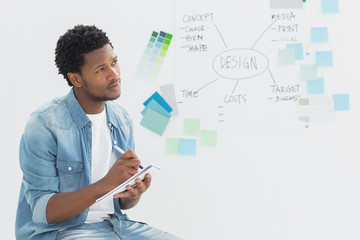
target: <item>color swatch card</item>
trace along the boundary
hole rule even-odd
[[[172,39],[173,35],[162,31],[159,32],[153,31],[149,40],[147,46],[139,64],[136,75],[137,78],[144,78],[153,81],[157,78],[159,72]]]
[[[170,106],[158,92],[155,92],[154,94],[143,103],[145,107],[143,111],[140,113],[144,116],[143,117],[140,123],[141,125],[157,134],[161,136],[165,130],[170,120],[172,108]]]

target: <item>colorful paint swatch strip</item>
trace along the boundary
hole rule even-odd
[[[147,79],[153,81],[155,81],[159,73],[166,54],[167,52],[173,36],[172,34],[161,31],[159,32],[153,31],[149,40],[146,48],[139,65],[137,71],[136,78],[142,78]]]

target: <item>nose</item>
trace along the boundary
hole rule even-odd
[[[120,68],[116,65],[117,66],[112,66],[110,69],[108,79],[111,80],[120,78]]]

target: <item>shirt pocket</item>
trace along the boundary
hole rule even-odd
[[[63,160],[59,160],[57,161],[57,165],[59,180],[59,188],[60,192],[69,192],[78,190],[81,183],[84,172],[84,167],[82,162],[71,161]]]

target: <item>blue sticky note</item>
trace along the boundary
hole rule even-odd
[[[170,113],[165,109],[157,102],[153,99],[150,99],[152,100],[148,103],[146,107],[141,113],[143,116],[146,113],[147,109],[152,108],[150,109],[154,110],[159,113],[169,118],[171,117]]]
[[[315,53],[316,61],[316,65],[322,67],[328,67],[333,66],[333,60],[332,51],[318,51]]]
[[[321,4],[322,8],[322,12],[325,13],[338,13],[339,11],[339,7],[338,0],[322,0]]]
[[[317,66],[314,64],[304,64],[300,65],[300,80],[307,81],[313,81],[317,80]]]
[[[161,114],[155,111],[150,108],[148,108],[144,115],[142,120],[140,123],[141,125],[150,130],[156,133],[161,136],[169,122],[169,118],[168,118]]]
[[[294,65],[295,63],[295,50],[293,49],[279,49],[278,52],[278,64],[283,66],[290,65]]]
[[[302,60],[304,58],[303,53],[303,44],[301,43],[290,43],[292,44],[287,44],[286,47],[288,49],[294,49],[295,51],[295,60]]]
[[[158,103],[167,111],[170,113],[172,110],[172,108],[170,106],[158,92],[155,92],[152,96],[143,103],[144,106],[147,106],[149,102],[150,102],[152,98],[153,99]]]
[[[347,111],[351,108],[349,106],[350,104],[350,100],[349,94],[335,94],[333,95],[334,105],[334,110],[337,111]]]
[[[311,28],[311,38],[312,42],[328,42],[328,31],[327,27],[317,27],[315,28]]]
[[[179,154],[182,155],[196,155],[196,139],[180,139],[179,148]]]
[[[317,80],[313,81],[308,81],[307,84],[307,88],[308,94],[324,94],[324,78],[318,78]]]

